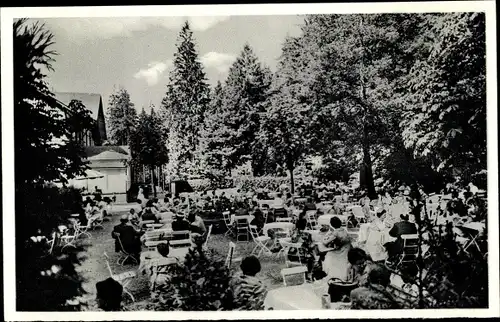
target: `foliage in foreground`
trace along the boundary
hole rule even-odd
[[[170,272],[170,278],[169,282],[159,287],[156,292],[152,294],[152,302],[148,308],[159,311],[175,310],[190,311],[210,311],[231,310],[233,306],[233,300],[231,284],[231,274],[229,270],[225,265],[223,260],[214,253],[205,253],[201,254],[194,250],[190,250],[185,260],[184,265],[172,266]]]

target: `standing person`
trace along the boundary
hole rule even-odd
[[[144,201],[145,200],[144,191],[141,185],[139,188],[139,189],[138,193],[137,198],[138,199],[142,201]]]
[[[235,310],[264,310],[264,301],[267,294],[267,290],[263,283],[255,276],[261,271],[261,265],[259,259],[254,256],[249,256],[244,258],[241,264],[241,273],[234,278],[231,283],[233,289],[235,308]]]
[[[195,213],[194,211],[191,211],[188,216],[188,221],[190,224],[190,228],[191,232],[203,235],[207,232],[206,227],[202,218]]]
[[[338,217],[335,216],[330,219],[330,224],[333,229],[326,234],[319,248],[321,252],[326,252],[323,264],[323,271],[327,274],[327,278],[331,279],[335,278],[343,281],[347,281],[349,270],[349,265],[347,256],[348,252],[352,247],[351,244],[351,240],[346,229],[341,227],[342,223]]]

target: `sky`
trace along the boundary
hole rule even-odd
[[[113,91],[121,86],[127,90],[138,111],[152,104],[159,108],[168,80],[168,74],[172,67],[172,60],[176,49],[175,44],[182,25],[187,19],[190,23],[200,60],[204,64],[206,74],[211,87],[219,80],[224,82],[229,68],[241,51],[246,42],[251,46],[261,62],[275,70],[277,60],[281,53],[282,44],[286,37],[300,35],[300,25],[304,22],[301,16],[220,16],[188,17],[66,18],[56,18],[40,19],[54,35],[53,49],[58,53],[53,64],[54,71],[48,73],[48,81],[51,89],[55,92],[74,92],[97,93],[102,95],[105,108]]]

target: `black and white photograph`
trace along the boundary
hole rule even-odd
[[[495,4],[490,1],[448,2],[404,5],[398,3],[117,7],[2,8],[2,138],[5,314],[7,320],[55,320],[86,320],[101,317],[108,319],[198,319],[202,310],[204,318],[229,319],[241,318],[434,317],[499,316],[499,246]],[[165,315],[154,315],[156,311],[174,311]]]

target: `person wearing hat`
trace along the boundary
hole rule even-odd
[[[111,277],[97,283],[96,284],[96,300],[99,308],[105,311],[119,311],[121,308],[123,286],[118,282]]]
[[[123,215],[120,219],[120,224],[115,226],[112,232],[112,236],[115,240],[115,251],[119,253],[122,249],[120,244],[120,240],[125,251],[133,256],[139,262],[141,247],[140,236],[145,232],[141,231],[137,231],[129,222],[128,215]]]
[[[409,214],[400,214],[401,221],[394,224],[394,225],[389,232],[390,236],[397,239],[395,241],[384,244],[385,249],[386,248],[389,258],[393,258],[397,256],[402,253],[403,249],[403,241],[400,235],[417,234],[417,228],[415,224],[409,221]]]

